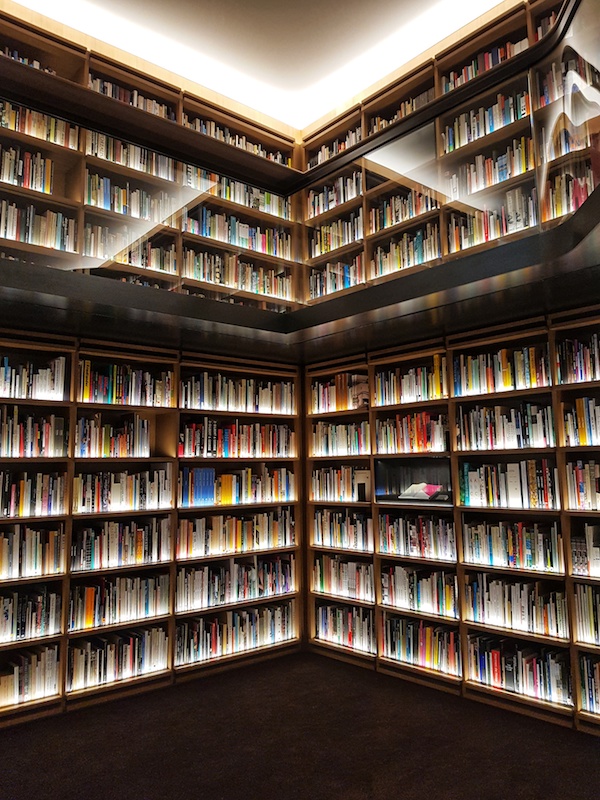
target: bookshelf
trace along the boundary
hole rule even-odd
[[[302,400],[297,367],[214,360],[191,353],[62,337],[15,336],[2,335],[0,387],[0,470],[2,474],[0,534],[0,595],[4,611],[0,634],[0,725],[129,692],[157,687],[248,656],[264,657],[298,645],[301,635],[303,573],[300,463],[302,444],[299,427]],[[215,474],[212,501],[181,496],[183,476],[190,468]]]
[[[306,371],[305,391],[307,408],[306,426],[307,480],[307,521],[308,529],[307,584],[310,588],[308,608],[308,640],[329,654],[342,658],[346,652],[356,655],[365,666],[374,667],[376,648],[374,616],[375,592],[373,521],[371,511],[371,459],[372,437],[369,416],[368,366],[365,362],[331,363]]]
[[[307,423],[307,584],[309,588],[309,644],[319,652],[358,663],[409,680],[598,734],[598,705],[600,530],[595,489],[598,471],[596,429],[600,359],[598,309],[590,308],[411,346],[366,354],[366,361],[315,363],[306,369]],[[348,431],[359,441],[357,422],[369,426],[370,446],[361,459],[347,449]],[[353,409],[351,386],[362,384],[359,375],[368,374],[369,406]],[[373,489],[364,501],[351,491],[357,468],[365,466],[361,479]],[[329,449],[331,440],[342,444],[338,454]],[[365,632],[374,623],[375,646]]]
[[[294,367],[277,369],[257,364],[250,370],[238,361],[225,365],[210,360],[200,361],[191,354],[180,362],[178,454],[179,458],[178,521],[176,546],[175,637],[177,674],[188,674],[196,665],[218,663],[244,653],[284,647],[299,640],[302,580],[300,477],[301,438],[299,428],[301,396],[298,372]]]
[[[598,496],[591,490],[597,471],[598,311],[498,329],[307,366],[304,387],[297,367],[129,345],[5,332],[0,395],[2,497],[0,591],[11,616],[44,607],[43,626],[7,635],[0,645],[1,696],[0,721],[10,721],[200,674],[203,670],[297,647],[304,638],[319,652],[474,698],[598,732],[600,677],[597,613],[600,561]],[[98,129],[27,107],[27,98],[0,100],[0,195],[5,213],[1,250],[22,260],[89,271],[128,282],[281,312],[443,263],[451,255],[561,220],[584,201],[598,181],[594,125],[569,126],[564,113],[564,73],[576,73],[594,88],[598,74],[570,52],[496,83],[476,84],[479,59],[509,41],[515,52],[552,30],[558,3],[531,2],[352,108],[299,143],[295,140],[122,65],[1,18],[9,78],[27,69],[64,97],[86,97],[94,113],[115,119]],[[420,114],[442,98],[441,113],[427,131],[433,146],[430,184],[365,159],[342,161],[348,151]],[[507,612],[507,598],[517,596],[532,614],[523,628]],[[488,223],[511,218],[510,203],[529,215],[521,227],[493,229]],[[15,233],[18,210],[34,220],[30,236]],[[308,167],[300,195],[289,196],[300,167]],[[18,178],[20,161],[32,166],[28,181]],[[456,86],[441,97],[452,72]]]

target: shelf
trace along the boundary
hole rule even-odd
[[[505,566],[498,566],[486,564],[477,564],[464,561],[460,563],[465,570],[482,572],[481,571],[510,575],[514,575],[533,578],[538,580],[547,579],[560,579],[564,580],[566,576],[565,572],[548,572],[544,571]]]
[[[532,632],[500,627],[486,624],[487,623],[479,623],[466,619],[462,623],[469,628],[483,633],[488,632],[492,634],[514,637],[522,640],[535,641],[544,644],[554,645],[566,648],[570,646],[570,639],[556,637],[549,635],[539,634]]]
[[[274,651],[288,649],[292,647],[297,647],[300,642],[299,637],[292,637],[292,638],[266,645],[259,646],[234,653],[211,657],[206,659],[173,666],[177,675],[182,675],[189,671],[204,667],[218,666],[234,661],[247,658],[255,655],[257,656]]]
[[[312,217],[306,217],[303,221],[304,226],[310,229],[318,226],[323,223],[336,218],[361,207],[363,200],[363,195],[357,195],[359,196],[343,202],[323,212]]]
[[[434,622],[445,623],[451,625],[458,625],[459,621],[458,617],[450,617],[432,613],[392,605],[385,603],[379,603],[380,607],[384,610],[391,613],[406,617],[413,617],[417,619],[422,619]]]
[[[108,574],[119,574],[142,570],[153,569],[168,566],[172,563],[170,559],[166,560],[123,565],[118,565],[107,567],[102,567],[83,570],[79,570],[71,568],[69,574],[71,578],[92,578],[96,576],[104,576]]]
[[[497,697],[499,701],[515,701],[531,707],[538,707],[542,709],[566,716],[571,716],[573,712],[572,706],[555,703],[545,700],[536,698],[499,688],[490,687],[470,679],[465,680],[465,696],[469,696],[469,691],[485,694],[491,697]]]
[[[259,606],[288,599],[295,599],[299,595],[297,590],[292,591],[273,594],[268,596],[243,599],[236,600],[221,604],[185,610],[175,610],[175,616],[177,620],[209,613],[217,613],[238,608],[243,608],[256,605]]]
[[[315,646],[334,650],[347,655],[351,655],[362,659],[366,659],[373,661],[377,658],[376,654],[332,642],[323,639],[319,639],[315,637],[311,637],[310,644]]]
[[[446,681],[452,684],[460,685],[462,678],[459,676],[452,675],[430,668],[424,667],[395,659],[388,656],[379,655],[378,662],[383,665],[409,671],[427,678]]]
[[[439,218],[442,209],[435,209],[426,213],[420,214],[398,223],[381,229],[379,231],[367,233],[365,239],[367,245],[370,246],[391,239],[396,235],[420,226]]]
[[[217,561],[226,559],[250,557],[257,555],[265,555],[282,553],[299,552],[301,547],[297,544],[284,545],[241,551],[229,551],[220,553],[204,555],[198,555],[186,557],[175,556],[175,564],[178,566],[184,566],[200,562],[206,562]]]
[[[25,586],[33,584],[46,583],[55,583],[62,582],[67,575],[66,571],[61,573],[53,573],[45,575],[31,576],[11,578],[0,578],[0,592],[5,587],[9,585],[12,587]]]
[[[303,266],[300,262],[286,259],[278,256],[254,250],[238,245],[193,233],[182,231],[182,237],[184,244],[195,245],[201,245],[210,249],[214,249],[247,257],[255,261],[259,261],[271,265],[279,267],[286,266],[291,268]]]
[[[153,672],[127,678],[117,679],[111,682],[107,682],[90,686],[80,689],[67,689],[65,694],[67,701],[76,701],[93,695],[111,692],[122,688],[150,682],[160,681],[167,678],[165,685],[170,684],[171,669],[161,669]]]
[[[364,239],[358,239],[347,244],[342,245],[327,252],[316,256],[307,258],[304,262],[306,266],[311,267],[320,265],[329,261],[334,261],[353,252],[362,250],[364,246]]]
[[[166,622],[170,619],[169,615],[164,613],[156,616],[139,618],[100,626],[80,629],[68,630],[68,638],[81,638],[86,636],[102,634],[104,632],[113,632],[130,628],[142,628],[149,625],[153,625]]]
[[[43,645],[53,642],[59,642],[62,637],[61,633],[48,634],[48,635],[29,638],[23,638],[10,641],[0,642],[0,652],[12,650],[16,648],[26,648],[34,646]]]
[[[317,599],[323,599],[341,603],[348,605],[358,606],[368,608],[375,608],[376,603],[375,598],[371,600],[360,599],[344,595],[327,593],[319,591],[313,588],[310,591],[313,597]]]
[[[451,567],[455,569],[458,565],[457,560],[447,560],[413,556],[377,551],[376,554],[381,560],[391,559],[400,561],[405,561],[415,566],[431,567],[438,566],[444,568]]]

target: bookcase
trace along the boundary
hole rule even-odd
[[[596,307],[416,344],[406,348],[367,353],[362,361],[316,363],[306,369],[307,423],[307,528],[308,642],[317,651],[409,680],[598,734],[600,525],[598,438],[600,358],[600,318]],[[357,404],[358,390],[368,375],[368,405]],[[357,472],[366,492],[357,493]]]
[[[158,686],[252,655],[264,656],[299,644],[301,633],[303,571],[301,489],[301,389],[296,367],[217,360],[191,353],[97,341],[4,333],[1,341],[0,402],[0,596],[4,612],[0,632],[0,724],[97,700],[118,692]]]
[[[367,666],[374,667],[376,651],[374,615],[375,601],[373,520],[371,514],[371,433],[369,419],[368,371],[366,361],[324,365],[306,371],[307,524],[308,528],[307,585],[311,588],[308,612],[308,641],[342,655],[350,651]]]
[[[298,647],[305,640],[317,651],[441,689],[595,732],[600,718],[600,522],[599,472],[600,312],[592,310],[391,348],[299,367],[121,343],[3,331],[0,376],[1,438],[0,592],[4,614],[0,637],[0,724],[194,676],[205,670]],[[573,86],[597,88],[598,72],[571,47],[472,95],[461,88],[549,33],[561,4],[541,0],[523,5],[305,137],[301,146],[292,138],[116,62],[0,17],[1,48],[21,68],[52,73],[53,86],[78,85],[93,102],[110,102],[116,119],[142,118],[156,147],[70,120],[30,108],[24,100],[0,99],[0,250],[5,257],[96,273],[118,281],[282,312],[453,260],[464,251],[555,224],[580,206],[596,186],[598,166],[594,113],[581,121]],[[427,170],[394,169],[369,153],[349,162],[347,153],[448,95],[437,120],[413,131],[431,147]],[[193,157],[167,155],[161,126],[199,139]],[[275,173],[292,185],[306,167],[298,195],[268,190]],[[257,185],[239,177],[237,167],[265,170]]]

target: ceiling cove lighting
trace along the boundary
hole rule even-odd
[[[102,9],[102,4],[85,0],[20,0],[20,5],[159,66],[294,127],[302,128],[339,106],[435,45],[449,35],[497,6],[511,6],[510,2],[493,0],[441,0],[435,6],[416,16],[408,23],[312,84],[295,91],[285,91],[252,77],[252,58],[268,58],[268,54],[249,57],[248,70],[243,72],[149,28]],[[362,42],[357,30],[357,41],[349,43],[348,51],[353,53]]]

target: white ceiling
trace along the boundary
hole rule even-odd
[[[310,0],[291,2],[284,0],[51,0],[19,0],[19,4],[141,57],[300,129],[340,105],[488,10],[500,4],[498,0]]]

